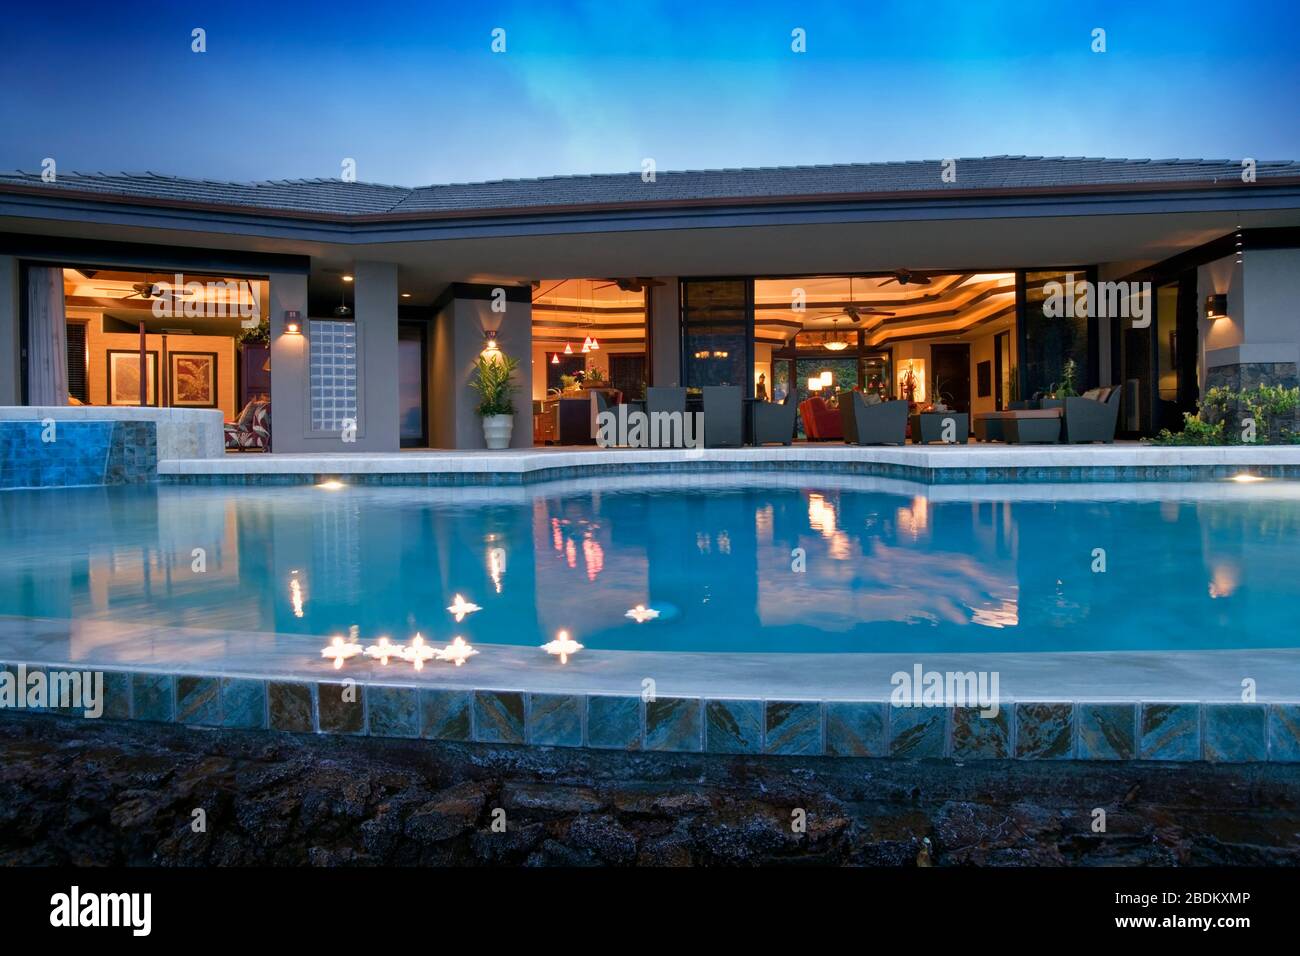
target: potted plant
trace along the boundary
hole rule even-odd
[[[474,365],[474,374],[470,385],[478,392],[480,398],[477,411],[482,419],[486,447],[490,449],[503,449],[509,447],[513,428],[513,416],[514,410],[512,398],[515,387],[513,378],[518,366],[518,360],[498,353],[480,355]]]

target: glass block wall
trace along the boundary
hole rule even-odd
[[[342,431],[349,422],[357,424],[359,405],[357,340],[355,323],[350,321],[314,320],[309,321],[310,389],[311,427],[313,431],[334,432]]]

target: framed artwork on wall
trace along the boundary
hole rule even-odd
[[[168,383],[169,387],[169,405],[173,407],[214,408],[218,405],[217,384],[218,354],[214,352],[178,352],[169,353]]]
[[[140,383],[139,351],[109,350],[107,354],[107,384],[108,404],[116,406],[139,406]],[[147,405],[155,407],[158,403],[158,352],[149,350],[146,354],[147,372]]]

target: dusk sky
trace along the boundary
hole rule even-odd
[[[323,2],[310,4],[220,3],[13,4],[0,29],[0,167],[39,171],[43,157],[55,157],[60,172],[129,170],[235,180],[339,176],[344,158],[355,158],[360,180],[405,185],[580,173],[638,171],[645,156],[666,169],[807,164],[1020,154],[1164,158],[1300,159],[1300,3],[1122,2],[916,2],[829,4],[810,2],[465,3]],[[206,30],[207,52],[191,52],[191,29]],[[793,29],[806,30],[807,53],[791,52]],[[493,28],[506,30],[506,53],[491,52]],[[1092,53],[1094,27],[1106,30],[1106,53]]]

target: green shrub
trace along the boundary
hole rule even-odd
[[[494,355],[480,355],[474,365],[474,376],[470,384],[479,393],[480,401],[476,411],[483,417],[514,413],[512,397],[515,385],[512,379],[519,363],[516,359],[498,354]]]

